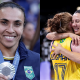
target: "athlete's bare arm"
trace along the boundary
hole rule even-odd
[[[72,44],[79,45],[80,43],[80,36],[77,35],[73,33],[61,33],[51,32],[47,34],[46,37],[47,39],[52,40],[56,40],[65,38],[70,37],[72,38]]]
[[[69,37],[69,33],[61,33],[51,32],[47,34],[46,37],[47,39],[51,40],[55,40],[62,39],[68,37]]]
[[[80,50],[77,51],[79,52],[73,52],[68,50],[64,48],[59,44],[58,45],[58,46],[53,45],[53,46],[55,49],[50,50],[55,52],[53,52],[54,58],[55,58],[57,54],[61,53],[61,54],[65,56],[71,60],[80,64]],[[80,47],[80,46],[79,45],[79,47]]]

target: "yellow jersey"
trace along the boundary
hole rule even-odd
[[[54,70],[55,78],[55,80],[80,80],[80,64],[79,64],[75,62],[74,62],[68,58],[62,55],[61,53],[57,55],[55,59],[52,57],[52,54],[53,52],[50,53],[50,58],[51,58]],[[59,40],[55,40],[53,44],[57,46],[57,43],[61,44],[63,48],[67,49],[67,50],[71,51],[71,43],[72,39],[69,37],[64,39]],[[52,49],[54,48],[53,46]]]

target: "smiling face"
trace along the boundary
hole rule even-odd
[[[22,11],[20,9],[16,8],[7,7],[5,8],[0,9],[0,46],[3,46],[9,48],[18,46],[19,41],[23,32],[24,17],[24,15]]]
[[[72,26],[74,30],[75,34],[80,35],[80,13],[75,13],[74,15],[73,13],[72,22]]]

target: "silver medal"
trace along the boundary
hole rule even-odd
[[[4,75],[9,77],[9,79],[12,79],[15,73],[15,69],[13,65],[11,63],[7,62],[4,62],[0,64],[0,73],[2,73]]]

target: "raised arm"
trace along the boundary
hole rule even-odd
[[[51,40],[55,40],[62,39],[68,37],[69,37],[70,34],[68,33],[61,33],[51,32],[47,34],[46,37],[47,39]]]
[[[65,38],[70,37],[72,38],[72,44],[75,45],[73,44],[78,45],[80,44],[80,36],[77,35],[73,33],[61,33],[51,32],[47,34],[46,37],[47,39],[52,40],[56,40]]]

